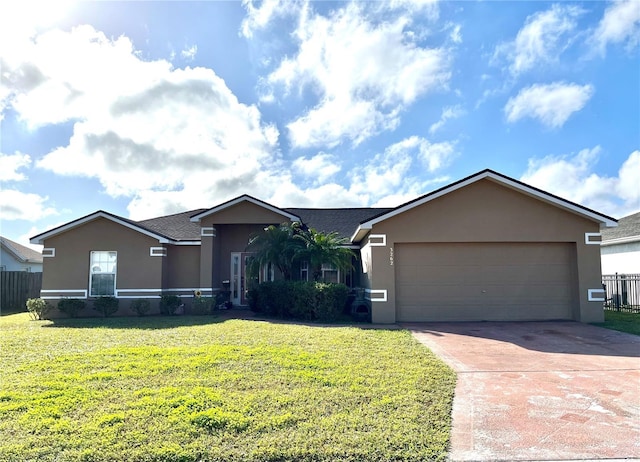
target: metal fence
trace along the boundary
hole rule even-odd
[[[0,274],[0,313],[13,313],[22,311],[26,311],[26,302],[28,298],[35,298],[40,297],[40,293],[42,282],[42,272],[8,271],[2,271]]]
[[[603,275],[602,281],[605,292],[605,302],[604,306],[605,310],[623,311],[628,312],[640,313],[640,274],[616,274],[612,275]]]

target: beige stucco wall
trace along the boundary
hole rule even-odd
[[[375,290],[387,289],[387,302],[372,302],[373,321],[385,323],[396,322],[395,273],[393,263],[393,248],[396,243],[427,242],[575,242],[577,283],[576,305],[574,311],[574,319],[583,322],[595,322],[603,319],[602,303],[588,301],[588,289],[601,289],[599,245],[585,245],[585,232],[599,232],[598,223],[485,179],[445,195],[374,225],[371,234],[386,234],[386,246],[371,247],[371,257],[375,271],[371,273],[371,288]]]
[[[164,287],[174,289],[181,288],[196,289],[200,288],[200,258],[201,250],[199,245],[167,245],[167,252],[166,261],[164,267]]]
[[[55,256],[43,258],[43,291],[78,291],[76,292],[43,292],[42,296],[53,297],[49,302],[55,306],[58,298],[66,297],[75,298],[82,298],[84,291],[89,292],[90,251],[117,251],[116,290],[127,289],[161,289],[164,262],[166,257],[150,256],[150,247],[162,247],[158,240],[103,218],[98,218],[89,222],[44,240],[44,248],[55,249]],[[128,299],[122,299],[120,305],[121,312],[126,312],[129,303]],[[93,314],[89,303],[85,315]],[[134,295],[128,292],[119,295]]]
[[[200,222],[201,228],[215,228],[215,236],[202,236],[200,263],[200,288],[222,289],[222,281],[230,279],[230,260],[232,252],[244,252],[247,246],[249,237],[252,233],[260,232],[268,225],[277,225],[288,221],[287,217],[250,202],[244,201],[205,217]]]

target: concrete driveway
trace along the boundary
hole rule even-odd
[[[458,374],[453,413],[452,446],[450,457],[451,461],[564,460],[625,459],[640,458],[640,337],[575,322],[486,323],[453,323],[403,324],[419,340],[451,366]]]

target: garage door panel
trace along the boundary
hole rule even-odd
[[[509,320],[570,319],[574,293],[574,283],[571,268],[574,252],[570,243],[461,243],[441,244],[397,244],[395,249],[397,318],[401,321],[468,320]]]
[[[547,265],[542,267],[534,265],[525,267],[508,265],[500,267],[493,266],[467,265],[463,274],[458,266],[434,266],[430,265],[405,267],[397,265],[396,275],[401,284],[422,284],[426,283],[445,284],[450,283],[457,284],[468,281],[471,275],[474,282],[489,284],[493,281],[501,281],[501,284],[513,284],[525,281],[531,284],[541,283],[551,285],[567,279],[569,275],[569,271],[566,265]],[[463,280],[460,278],[468,278]]]

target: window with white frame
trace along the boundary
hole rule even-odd
[[[271,263],[266,263],[262,268],[262,277],[261,282],[267,282],[274,281],[275,277],[274,265]]]
[[[339,283],[339,272],[337,268],[330,264],[322,264],[321,271],[322,269],[322,273],[321,277],[324,282],[331,283]]]
[[[94,297],[103,296],[115,296],[116,269],[117,265],[117,252],[113,251],[92,251],[90,258],[90,296]]]
[[[308,261],[302,261],[300,264],[300,280],[303,281],[309,281],[309,265]]]

